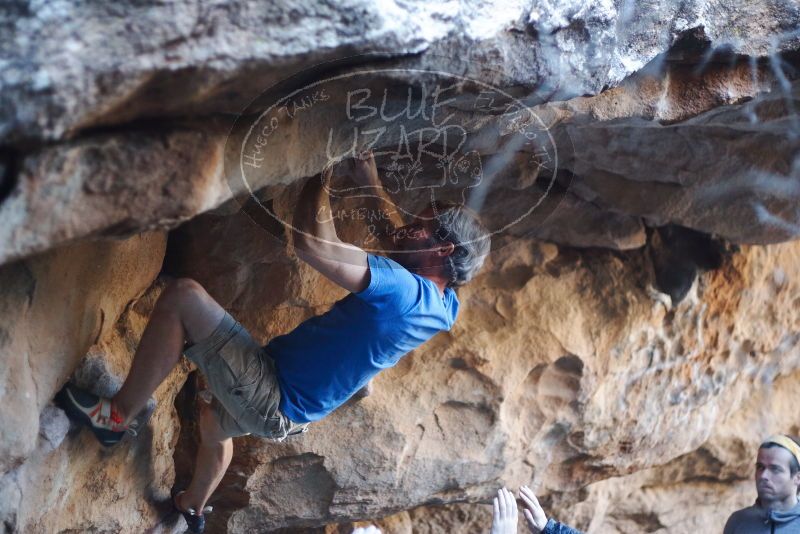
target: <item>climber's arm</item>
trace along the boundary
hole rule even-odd
[[[314,177],[307,181],[301,192],[294,212],[292,233],[295,251],[298,257],[313,267],[332,281],[351,292],[360,292],[369,285],[370,275],[366,252],[358,247],[341,241],[337,235],[333,220],[328,190],[327,186],[331,176],[331,168],[327,168],[320,177]]]
[[[353,181],[363,189],[363,195],[359,195],[369,214],[370,230],[380,243],[381,249],[387,251],[393,249],[392,237],[395,233],[396,229],[405,225],[394,202],[385,189],[378,174],[377,167],[372,152],[368,151],[350,160],[347,164],[347,171]]]

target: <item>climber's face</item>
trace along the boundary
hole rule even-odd
[[[787,504],[792,507],[796,502],[797,487],[800,482],[800,471],[791,473],[792,454],[782,447],[759,448],[757,456],[755,478],[757,492],[761,505],[772,508],[776,504]]]
[[[442,256],[439,250],[442,244],[435,236],[435,232],[438,227],[433,208],[427,208],[416,215],[416,220],[412,223],[397,229],[392,237],[394,249],[388,256],[410,270],[419,270],[425,268],[435,268],[443,265]]]

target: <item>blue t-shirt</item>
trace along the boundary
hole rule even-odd
[[[438,332],[451,329],[457,315],[459,303],[454,291],[448,287],[442,296],[433,281],[409,271],[389,258],[368,254],[370,282],[365,289],[339,300],[324,314],[310,318],[289,333],[272,339],[265,348],[275,361],[281,396],[280,408],[289,419],[301,423],[319,420],[341,405],[381,370],[394,366],[402,356],[422,344]]]

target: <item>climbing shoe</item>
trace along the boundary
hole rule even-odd
[[[112,406],[111,400],[93,394],[79,388],[68,382],[58,393],[55,398],[56,402],[65,412],[69,418],[89,428],[103,446],[111,446],[119,442],[126,433],[136,436],[136,425],[132,423],[126,426],[123,423],[123,419]]]
[[[199,515],[196,510],[191,508],[184,510],[179,507],[177,501],[178,497],[186,491],[178,491],[173,493],[172,500],[173,508],[183,516],[188,526],[190,532],[195,533],[203,533],[205,526],[205,514],[213,511],[213,506],[205,506]]]

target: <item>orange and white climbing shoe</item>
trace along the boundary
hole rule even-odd
[[[135,436],[137,433],[135,424],[124,425],[123,419],[113,407],[110,399],[100,397],[77,387],[68,382],[58,393],[55,398],[57,403],[71,419],[89,428],[95,435],[102,445],[109,446],[116,444],[128,433]]]

